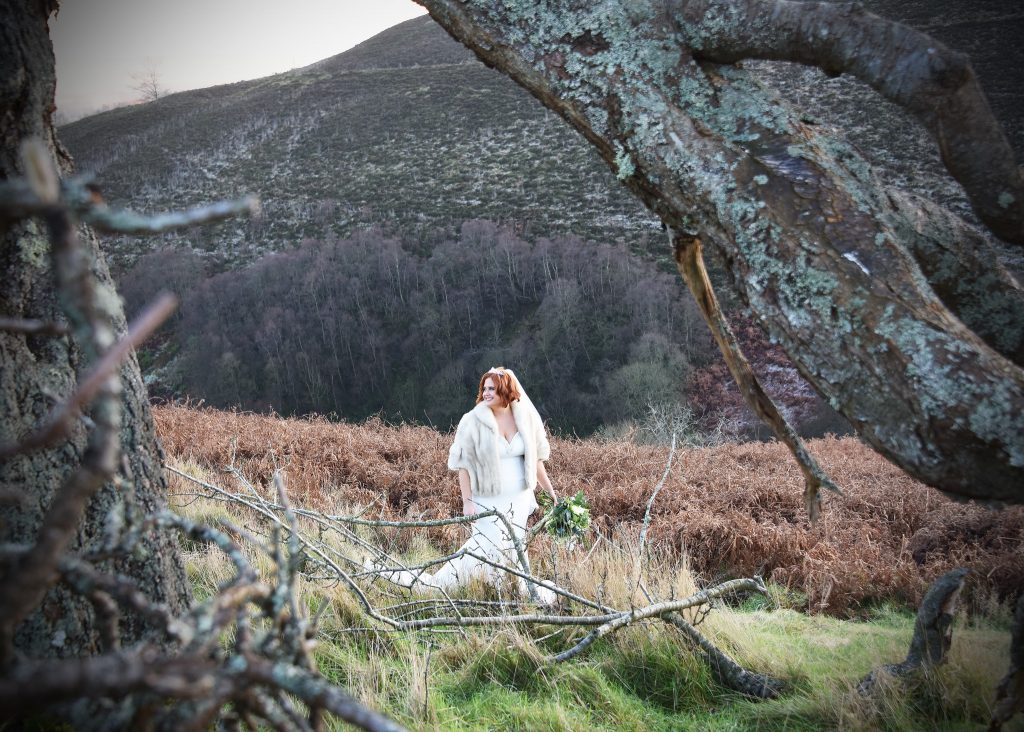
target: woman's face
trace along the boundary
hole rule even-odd
[[[487,404],[490,407],[500,407],[504,406],[503,401],[500,396],[496,393],[496,387],[495,383],[490,377],[484,380],[483,391],[483,403]]]

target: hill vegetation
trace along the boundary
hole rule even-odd
[[[391,420],[417,421],[447,430],[461,415],[460,405],[485,370],[500,363],[515,368],[556,431],[581,435],[628,430],[632,425],[653,430],[666,419],[692,423],[685,430],[713,429],[725,419],[734,432],[750,434],[758,424],[745,408],[681,279],[629,254],[623,245],[595,244],[567,236],[529,242],[490,221],[465,222],[456,237],[419,245],[371,231],[333,242],[307,241],[299,249],[274,255],[249,266],[206,278],[202,260],[188,251],[165,250],[140,257],[121,287],[129,315],[138,312],[156,290],[169,287],[182,295],[183,305],[161,363],[150,370],[158,394],[189,394],[212,405],[291,414],[332,413],[357,421],[376,413]],[[771,392],[788,406],[794,421],[808,433],[841,432],[847,427],[801,380],[793,366],[751,326],[739,329]]]
[[[543,659],[579,641],[586,629],[544,625],[501,625],[450,632],[389,632],[375,627],[347,587],[312,575],[301,583],[301,604],[320,619],[314,658],[321,672],[365,704],[385,712],[411,729],[650,730],[975,729],[989,720],[994,688],[1008,663],[1008,605],[999,597],[1019,590],[1024,517],[1018,509],[996,513],[952,503],[912,481],[854,439],[812,441],[811,449],[845,486],[846,498],[830,501],[820,525],[808,526],[800,502],[801,480],[787,452],[776,445],[754,444],[683,450],[654,504],[651,540],[638,562],[637,535],[646,499],[661,474],[668,449],[617,441],[554,439],[551,472],[561,492],[583,488],[595,506],[596,532],[573,550],[541,538],[531,547],[535,572],[579,593],[622,608],[647,603],[630,578],[640,570],[645,591],[658,598],[687,596],[712,582],[760,570],[770,579],[768,596],[734,598],[693,619],[705,636],[745,666],[783,680],[788,686],[779,700],[752,702],[723,687],[670,625],[638,623],[595,642],[585,655],[557,665]],[[245,496],[271,490],[271,474],[281,469],[293,504],[326,512],[406,519],[450,516],[458,510],[454,479],[442,465],[451,436],[421,426],[386,424],[377,419],[357,425],[163,406],[155,412],[169,467],[231,491],[236,480],[222,469],[230,463],[252,484]],[[904,656],[915,620],[911,609],[929,579],[954,563],[975,568],[946,663],[917,680],[910,691],[891,682],[867,699],[854,690],[867,671]],[[197,485],[176,473],[169,475],[172,506],[194,520],[261,535],[265,527],[251,510],[196,496]],[[364,535],[410,563],[445,555],[465,537],[450,525],[411,533],[379,528]],[[233,566],[220,550],[190,543],[185,547],[190,579],[201,599],[232,578]],[[370,604],[413,614],[428,600],[377,582],[362,589]],[[495,587],[472,584],[451,595],[477,615],[514,600]],[[277,571],[269,558],[252,549],[249,561],[269,578]]]
[[[108,111],[61,127],[61,137],[81,170],[94,170],[109,201],[144,211],[191,205],[248,192],[259,194],[266,215],[251,224],[229,223],[149,240],[144,244],[127,237],[107,237],[104,245],[114,273],[123,274],[141,253],[166,246],[194,249],[217,270],[251,262],[266,253],[297,247],[304,238],[330,240],[367,227],[382,226],[392,235],[426,237],[454,233],[465,219],[484,219],[507,223],[529,239],[569,235],[600,242],[625,242],[632,250],[668,259],[656,219],[628,194],[583,140],[509,79],[485,67],[426,16],[402,23],[339,55],[304,68],[261,79],[169,95],[152,103]],[[961,190],[944,172],[933,143],[912,119],[856,81],[786,64],[758,64],[759,75],[821,124],[843,127],[892,184],[933,196],[970,218]],[[1019,154],[1024,152],[1024,106],[1021,79],[1024,51],[1014,42],[1024,27],[1024,14],[1014,0],[996,0],[968,6],[957,2],[872,1],[866,8],[912,25],[969,54],[982,79],[992,105]]]
[[[1024,510],[1015,507],[998,511],[956,503],[919,484],[854,438],[811,440],[809,448],[844,490],[844,496],[830,498],[819,524],[810,526],[802,505],[802,478],[788,451],[778,443],[725,444],[714,448],[683,448],[653,507],[649,542],[659,555],[688,559],[689,566],[704,583],[760,573],[777,587],[777,601],[799,610],[850,617],[867,615],[880,606],[915,607],[929,581],[956,565],[973,569],[967,592],[975,612],[1013,598],[1024,584]],[[389,518],[440,518],[458,514],[457,483],[445,466],[451,436],[419,425],[392,426],[375,419],[360,425],[328,422],[322,418],[291,419],[165,405],[154,409],[158,431],[170,458],[216,473],[231,463],[256,484],[266,484],[277,467],[284,470],[294,502],[323,511],[339,505],[363,508]],[[643,520],[646,501],[664,470],[668,449],[622,441],[554,439],[548,469],[562,495],[582,489],[591,501],[596,534],[616,543],[634,543]],[[457,527],[431,529],[426,536],[440,554],[462,543]]]

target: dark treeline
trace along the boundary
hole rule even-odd
[[[687,373],[714,358],[713,344],[680,278],[628,253],[625,248],[568,238],[527,242],[491,222],[473,221],[463,224],[459,236],[416,250],[375,230],[334,242],[308,241],[292,252],[272,255],[248,267],[202,279],[192,252],[168,250],[144,256],[124,279],[121,288],[130,309],[160,286],[176,289],[185,296],[173,337],[181,348],[177,362],[180,391],[213,405],[292,414],[331,413],[354,421],[375,414],[447,428],[472,405],[478,374],[499,363],[514,368],[554,429],[584,435],[603,425],[646,414],[649,404],[682,403]]]

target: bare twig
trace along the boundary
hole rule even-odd
[[[35,319],[27,319],[0,317],[0,331],[15,333],[21,333],[29,335],[49,335],[58,336],[67,334],[70,330],[63,324]]]
[[[92,176],[78,176],[58,183],[57,188],[49,187],[41,193],[34,184],[18,180],[0,182],[0,213],[12,218],[22,218],[35,215],[45,215],[59,204],[96,230],[102,233],[147,235],[158,234],[215,222],[242,215],[261,215],[259,198],[251,194],[234,200],[222,201],[183,210],[150,215],[139,214],[128,210],[108,208],[92,183]]]
[[[634,587],[639,587],[641,583],[641,573],[646,539],[652,516],[652,510],[656,497],[663,487],[671,471],[676,445],[676,434],[672,433],[669,454],[666,461],[666,466],[662,476],[651,495],[647,503],[640,535],[634,572]]]
[[[669,234],[675,249],[675,256],[680,273],[693,295],[737,385],[751,409],[772,429],[778,439],[786,445],[794,456],[805,478],[805,507],[811,520],[815,522],[820,512],[820,488],[824,487],[838,493],[842,492],[819,465],[807,449],[805,444],[761,385],[744,354],[722,311],[707,273],[702,254],[702,245],[699,238],[679,232],[674,232]]]
[[[561,653],[548,657],[549,662],[558,662],[567,660],[579,654],[599,638],[635,622],[654,617],[659,617],[685,609],[705,604],[716,598],[733,592],[750,591],[766,592],[765,587],[759,578],[733,580],[714,586],[685,599],[655,603],[644,608],[624,612],[606,621],[571,648]]]
[[[103,206],[97,206],[82,213],[82,220],[100,232],[124,234],[157,234],[223,220],[243,214],[258,214],[260,210],[259,199],[252,195],[231,201],[223,201],[182,211],[145,216],[126,211],[113,210]]]

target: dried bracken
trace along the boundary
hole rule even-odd
[[[685,463],[685,470],[671,471],[652,509],[648,543],[659,550],[686,551],[694,568],[708,578],[758,575],[805,594],[809,611],[851,616],[865,603],[888,600],[917,605],[930,581],[956,566],[969,567],[968,597],[1013,597],[1024,584],[1024,509],[994,510],[954,502],[918,483],[855,438],[825,438],[807,443],[823,468],[844,490],[843,496],[831,496],[819,522],[811,526],[802,505],[803,476],[783,444],[751,443],[702,449],[680,449],[676,459]],[[170,455],[216,469],[233,463],[253,482],[267,482],[277,467],[287,468],[291,493],[305,506],[324,510],[337,505],[373,506],[383,517],[404,519],[449,517],[458,514],[458,493],[453,475],[444,466],[451,437],[417,425],[390,426],[376,419],[360,425],[331,422],[322,418],[291,419],[167,405],[155,408],[157,428]],[[591,503],[595,529],[607,535],[636,533],[643,523],[646,497],[661,477],[669,449],[627,443],[555,439],[549,467],[561,494],[583,489]],[[427,528],[427,538],[438,547],[461,544],[458,526]]]

